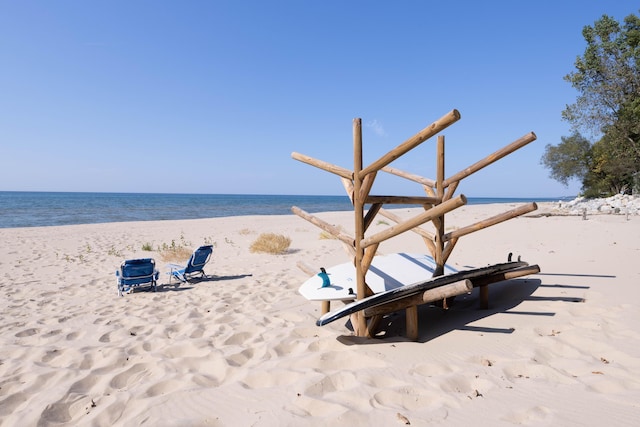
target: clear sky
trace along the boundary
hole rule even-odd
[[[454,174],[533,130],[538,140],[462,181],[457,191],[469,197],[553,197],[576,194],[581,186],[575,181],[568,188],[550,179],[540,162],[546,144],[556,144],[571,132],[560,113],[578,94],[564,79],[586,47],[581,31],[606,13],[621,22],[628,14],[639,14],[635,1],[555,0],[519,1],[366,1],[324,0],[136,1],[0,1],[0,190],[58,191],[274,194],[345,194],[338,177],[290,158],[294,151],[350,169],[353,165],[352,118],[362,118],[365,166],[455,108],[463,118],[442,133],[446,139],[446,176]],[[435,141],[434,137],[390,165],[412,173],[435,179]],[[424,195],[420,185],[380,173],[371,194]]]

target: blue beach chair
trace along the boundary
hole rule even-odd
[[[126,260],[121,264],[120,268],[116,273],[118,291],[118,295],[121,296],[125,293],[129,293],[135,288],[143,286],[150,286],[151,290],[156,291],[156,283],[160,274],[155,268],[155,263],[154,259],[148,258],[144,259],[138,259]]]
[[[181,282],[186,282],[199,273],[202,278],[207,277],[204,272],[204,267],[210,259],[213,251],[213,245],[206,245],[200,247],[194,251],[190,258],[185,265],[177,264],[168,264],[167,266],[170,270],[168,273],[170,277],[169,283],[171,283],[171,279],[175,278]]]

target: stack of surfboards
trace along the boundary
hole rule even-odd
[[[465,280],[479,279],[521,268],[528,265],[526,262],[518,261],[503,263],[474,269],[459,271],[445,264],[443,275],[432,278],[436,265],[434,259],[428,255],[420,254],[396,253],[375,257],[365,277],[366,283],[374,293],[372,296],[355,301],[357,288],[355,267],[350,262],[325,269],[331,284],[323,286],[323,278],[318,275],[312,276],[300,286],[299,293],[310,301],[352,301],[339,309],[322,315],[316,323],[321,326],[359,311],[389,303],[436,288]]]

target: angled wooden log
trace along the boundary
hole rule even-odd
[[[452,198],[454,193],[458,186],[460,181],[454,181],[456,182],[452,182],[447,188],[447,190],[443,200],[448,200]]]
[[[471,291],[473,287],[471,280],[466,279],[464,280],[428,290],[422,293],[410,296],[406,298],[363,310],[366,317],[387,314],[404,309],[408,307],[438,301],[455,296],[467,293]]]
[[[434,238],[433,234],[424,229],[420,227],[414,227],[411,231],[421,236],[423,239],[431,255],[435,257],[435,249]],[[385,217],[393,221],[397,224],[404,222],[401,218],[391,212],[384,209],[380,209],[380,214]]]
[[[353,205],[354,199],[354,187],[353,180],[342,177],[341,176],[341,181],[345,190],[345,191],[351,202]]]
[[[362,178],[368,174],[379,170],[386,166],[393,161],[419,145],[423,142],[446,128],[460,119],[460,113],[454,109],[395,148],[365,168],[358,171],[358,175]]]
[[[435,181],[418,175],[409,173],[389,166],[384,166],[381,170],[390,174],[395,175],[431,188],[435,188]]]
[[[443,253],[443,258],[445,265],[447,261],[453,250],[455,246],[458,241],[458,238],[454,238],[446,242]]]
[[[308,221],[330,234],[343,242],[352,246],[355,244],[355,239],[352,237],[344,233],[338,228],[305,211],[298,207],[294,206],[291,209],[293,213],[302,218]]]
[[[499,282],[513,279],[529,275],[536,274],[540,272],[540,267],[537,265],[531,265],[520,267],[515,269],[500,273],[471,279],[473,286],[476,287],[483,286]]]
[[[364,273],[366,279],[366,273],[369,269],[372,262],[376,254],[379,245],[378,244],[367,247],[364,251],[364,255],[362,259],[362,270]],[[368,285],[365,279],[365,288],[366,292],[365,293],[367,297],[373,295],[374,293]]]
[[[348,244],[343,241],[340,241],[341,244],[346,253],[349,258],[349,259],[353,259],[355,256],[355,249],[352,244]]]
[[[375,172],[364,177],[360,190],[359,199],[364,201],[365,200],[366,200],[369,195],[371,188],[373,185],[377,173]]]
[[[369,209],[366,214],[364,220],[364,230],[366,231],[369,227],[379,211],[382,208],[383,204],[381,203],[374,203]]]
[[[318,168],[332,173],[344,178],[349,179],[353,179],[353,172],[347,169],[330,163],[307,156],[296,152],[292,152],[291,157],[294,159]]]
[[[383,216],[393,221],[397,224],[404,222],[402,218],[393,213],[389,211],[384,209],[380,209],[379,213]],[[416,233],[429,240],[433,241],[434,235],[428,231],[420,227],[415,227],[410,230]]]
[[[537,204],[533,202],[521,206],[503,213],[465,227],[453,231],[445,234],[443,237],[444,241],[448,241],[457,238],[502,222],[527,213],[537,209]]]
[[[318,270],[313,268],[313,267],[306,263],[302,261],[298,261],[296,264],[298,268],[306,274],[310,276],[317,274],[319,269]]]
[[[359,242],[362,247],[366,247],[376,243],[378,243],[398,235],[421,225],[424,223],[442,215],[465,204],[467,200],[464,195],[460,195],[460,196],[438,205],[402,223],[392,226],[385,230],[369,237]]]
[[[488,156],[465,169],[444,180],[444,186],[446,187],[454,183],[459,181],[485,167],[489,165],[511,153],[533,141],[537,138],[534,132],[530,132],[529,134],[525,135],[512,143]]]
[[[395,222],[396,224],[400,224],[404,222],[402,218],[390,211],[385,209],[380,209],[380,214],[385,217]],[[426,238],[433,240],[434,237],[432,233],[418,226],[410,230]]]
[[[368,271],[373,260],[376,255],[377,250],[379,245],[373,245],[365,249],[365,251],[362,262],[363,269],[365,272]]]
[[[367,324],[367,337],[370,338],[374,337],[378,329],[379,324],[382,319],[382,316],[371,316]]]

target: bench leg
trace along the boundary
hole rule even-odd
[[[321,302],[321,314],[325,314],[329,312],[330,310],[330,301],[326,300]]]

